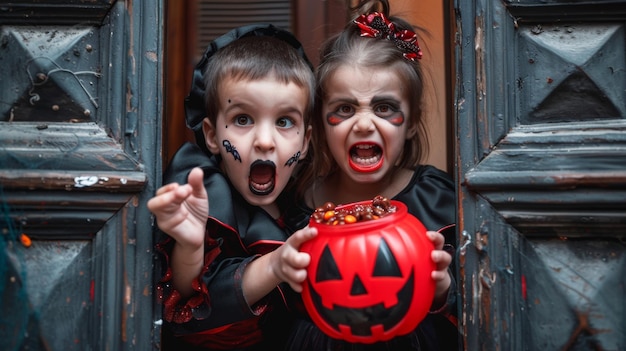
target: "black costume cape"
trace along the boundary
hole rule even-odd
[[[287,313],[284,293],[294,293],[290,289],[280,286],[250,309],[241,292],[241,278],[246,265],[255,258],[272,250],[283,242],[294,229],[281,220],[275,220],[259,207],[249,205],[220,172],[218,156],[210,156],[205,143],[202,122],[206,117],[204,72],[216,52],[240,38],[254,36],[267,36],[276,38],[290,44],[309,66],[313,69],[300,42],[290,32],[266,23],[254,23],[235,28],[210,43],[193,71],[191,90],[185,100],[185,116],[187,125],[194,133],[197,145],[186,144],[181,147],[169,165],[164,176],[164,183],[176,182],[183,184],[187,183],[188,174],[196,165],[204,170],[204,183],[208,193],[210,215],[207,221],[205,248],[205,266],[201,276],[191,284],[198,294],[183,302],[177,292],[171,289],[169,259],[174,240],[168,239],[156,246],[165,256],[164,278],[157,284],[157,293],[164,303],[165,333],[170,333],[206,349],[249,350],[280,350],[287,335],[286,331],[293,313]],[[280,210],[293,206],[287,191],[283,191],[277,200]],[[192,351],[190,345],[173,345],[170,349]],[[295,223],[306,223],[301,213],[296,215]],[[219,299],[219,303],[212,303],[211,298]]]
[[[244,350],[259,349],[273,349],[282,344],[287,336],[283,328],[290,323],[284,287],[277,288],[266,298],[250,308],[244,298],[241,289],[241,277],[246,265],[258,256],[273,250],[285,241],[290,231],[259,207],[250,205],[231,185],[219,168],[219,159],[215,156],[208,156],[194,144],[186,143],[177,151],[164,175],[164,184],[175,182],[186,185],[189,172],[195,167],[200,167],[204,173],[204,184],[207,190],[210,214],[207,222],[205,248],[205,266],[201,276],[192,284],[198,293],[184,302],[170,284],[171,275],[169,260],[174,241],[168,237],[156,247],[165,257],[164,275],[157,288],[164,304],[164,318],[169,332],[191,344],[212,349]],[[219,299],[219,303],[212,303],[212,297]],[[287,294],[295,294],[289,288]]]

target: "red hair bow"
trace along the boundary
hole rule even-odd
[[[392,41],[402,52],[404,57],[411,61],[422,58],[422,53],[417,40],[417,35],[413,32],[409,30],[397,30],[393,22],[389,21],[384,14],[378,12],[374,12],[369,14],[364,14],[355,19],[354,22],[360,28],[361,36],[386,39]]]

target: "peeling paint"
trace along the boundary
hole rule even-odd
[[[96,184],[104,184],[110,181],[108,177],[88,176],[80,176],[74,178],[74,187],[79,188],[92,186]]]
[[[145,55],[145,57],[149,60],[153,62],[157,62],[158,58],[158,55],[154,52],[147,52]]]
[[[97,176],[81,176],[79,177],[75,177],[74,180],[74,187],[79,188],[91,186],[97,183],[99,179]]]

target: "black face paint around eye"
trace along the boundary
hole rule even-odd
[[[222,143],[228,153],[231,153],[236,161],[242,162],[241,158],[238,152],[234,146],[227,140],[224,140]]]
[[[301,153],[299,150],[297,153],[288,160],[287,161],[285,164],[285,166],[293,166],[291,165],[296,164],[300,161],[299,160]]]

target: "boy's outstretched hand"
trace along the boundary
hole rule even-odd
[[[198,247],[204,244],[204,235],[207,218],[209,210],[208,197],[203,182],[203,171],[196,167],[190,173],[188,177],[188,183],[183,185],[172,183],[166,185],[158,189],[155,196],[148,201],[147,206],[150,211],[155,215],[158,227],[164,232],[171,236],[179,245],[193,247]]]
[[[205,230],[209,207],[207,194],[203,182],[203,171],[199,168],[193,168],[188,177],[188,183],[183,185],[175,183],[170,183],[158,189],[155,196],[147,202],[147,207],[156,217],[158,227],[176,241],[171,255],[172,281],[173,286],[184,298],[193,295],[192,280],[196,278],[203,268]]]

